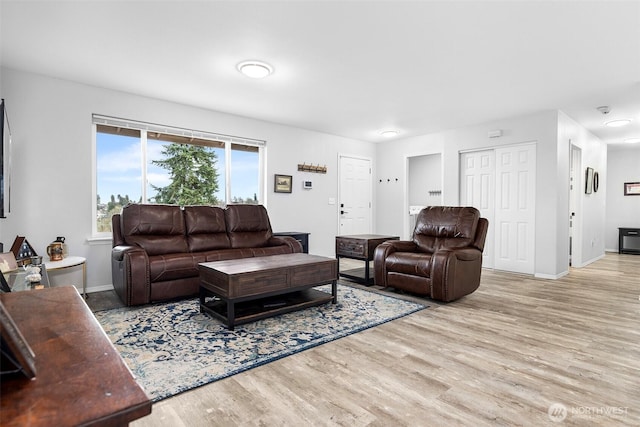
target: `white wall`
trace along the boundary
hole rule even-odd
[[[401,183],[388,185],[384,182],[388,176],[405,176],[405,160],[407,156],[436,153],[443,153],[443,205],[459,205],[459,151],[483,149],[527,142],[535,142],[537,147],[536,223],[535,275],[542,277],[556,278],[568,272],[568,204],[569,150],[568,142],[558,143],[559,122],[573,122],[557,111],[549,111],[523,117],[509,118],[479,125],[378,144],[377,159],[385,159],[378,162],[378,177],[384,181],[378,184],[377,193],[378,210],[377,229],[379,233],[402,235],[405,202],[403,193],[396,190],[406,184]],[[503,136],[499,138],[488,138],[488,131],[501,128]],[[572,135],[579,130],[565,124],[563,134]],[[586,138],[582,134],[575,139]]]
[[[337,205],[329,205],[327,200],[338,196],[338,153],[355,154],[375,159],[375,146],[370,143],[260,121],[95,87],[4,68],[0,84],[9,109],[14,140],[13,207],[10,218],[0,221],[0,239],[7,250],[17,235],[25,236],[39,254],[44,254],[47,245],[58,236],[66,236],[70,254],[87,257],[87,285],[90,291],[108,288],[111,284],[110,257],[110,242],[90,243],[92,223],[92,152],[91,117],[92,113],[266,140],[267,148],[266,203],[274,231],[298,231],[310,233],[310,252],[327,256],[334,256],[338,214]],[[273,193],[273,177],[275,173],[293,175],[293,194]],[[325,174],[297,173],[297,164],[303,162],[326,165],[329,171]],[[302,178],[314,180],[313,190],[302,190],[301,183]]]
[[[562,158],[561,167],[558,171],[558,183],[569,182],[568,159],[570,155],[570,146],[575,145],[581,149],[581,169],[578,173],[579,181],[577,185],[579,195],[574,223],[580,236],[577,240],[581,245],[580,249],[575,253],[579,256],[572,260],[572,265],[576,267],[582,267],[604,256],[605,241],[604,243],[607,193],[606,189],[607,173],[607,145],[593,135],[564,113],[560,111],[558,125],[558,156]],[[587,166],[593,168],[599,175],[599,190],[590,194],[585,194],[585,174]],[[562,203],[559,207],[557,218],[559,224],[569,224],[569,201],[568,185],[565,185],[566,193]]]
[[[606,203],[605,244],[606,249],[612,251],[618,251],[618,227],[640,228],[640,196],[624,196],[624,182],[640,182],[640,145],[608,146],[607,167],[608,171],[606,185],[607,198]]]

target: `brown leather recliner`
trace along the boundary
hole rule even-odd
[[[386,241],[377,247],[374,254],[375,283],[380,286],[391,287],[430,297],[435,300],[452,301],[475,291],[480,283],[482,257],[488,226],[487,219],[481,218],[478,210],[472,207],[456,207],[432,206],[423,209],[418,215],[411,241]]]

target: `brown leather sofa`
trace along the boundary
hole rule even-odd
[[[411,241],[387,241],[379,245],[374,252],[374,261],[375,283],[380,286],[391,287],[430,297],[435,300],[451,301],[474,292],[480,284],[482,261],[482,254],[488,228],[488,220],[481,218],[478,210],[472,207],[456,207],[432,206],[424,209],[418,214]]]
[[[113,286],[120,299],[128,306],[197,295],[199,287],[198,264],[204,262],[261,256],[302,252],[302,245],[292,237],[273,237],[267,210],[261,205],[231,205],[224,208],[208,206],[185,206],[146,204],[130,204],[112,218],[113,244],[111,261]]]

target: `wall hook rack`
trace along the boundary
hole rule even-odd
[[[327,173],[327,169],[326,165],[321,167],[318,163],[317,165],[302,163],[304,164],[298,164],[298,171],[308,172],[319,173]]]

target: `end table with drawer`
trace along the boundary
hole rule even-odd
[[[373,278],[370,273],[370,262],[373,260],[375,249],[379,244],[389,240],[399,240],[399,236],[378,235],[370,234],[363,234],[359,235],[350,235],[336,236],[336,257],[338,261],[338,269],[339,275],[367,285],[373,285]],[[359,260],[365,263],[364,269],[354,269],[340,272],[340,258],[345,258]]]

